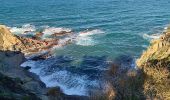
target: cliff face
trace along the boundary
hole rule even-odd
[[[136,62],[138,67],[143,71],[145,75],[145,79],[143,87],[144,87],[144,92],[147,98],[152,99],[165,100],[169,100],[170,98],[170,27],[168,27],[167,30],[164,31],[162,36],[158,39],[151,41],[151,45],[148,48]]]
[[[137,60],[137,65],[140,67],[150,61],[155,61],[153,60],[158,61],[164,61],[165,63],[169,63],[170,61],[170,27],[169,27],[160,38],[160,39],[153,40],[152,39],[151,44],[147,50],[142,54],[141,58]]]

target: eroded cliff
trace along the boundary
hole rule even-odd
[[[170,27],[169,27],[163,32],[162,36],[158,39],[154,40],[151,41],[151,45],[148,48],[137,61],[136,63],[137,63],[138,68],[142,70],[143,71],[145,75],[144,79],[145,79],[143,87],[144,87],[144,92],[147,98],[151,99],[162,100],[170,100]]]

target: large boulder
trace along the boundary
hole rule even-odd
[[[12,34],[11,33],[6,26],[2,25],[0,25],[0,50],[13,50],[14,49],[14,45],[21,43],[22,42],[18,39]]]

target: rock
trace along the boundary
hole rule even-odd
[[[14,50],[14,48],[15,50],[14,45],[22,43],[21,42],[21,41],[15,37],[15,36],[11,34],[9,30],[8,30],[6,26],[2,25],[0,25],[0,50]]]
[[[64,31],[60,31],[62,32],[52,34],[51,36],[54,37],[62,36],[71,34],[71,32]]]
[[[24,99],[31,100],[41,100],[37,95],[31,92],[26,90],[26,89],[22,87],[23,82],[19,79],[17,78],[11,78],[2,74],[1,72],[0,74],[0,99],[3,100],[26,100]]]
[[[32,38],[37,40],[41,40],[44,33],[40,32],[37,32],[35,36],[32,37]]]
[[[47,52],[47,53],[39,55],[37,55],[29,59],[36,61],[40,60],[44,60],[52,56],[51,52]]]
[[[26,70],[30,70],[32,68],[28,66],[27,66],[23,68]]]
[[[24,54],[20,52],[16,51],[0,51],[0,100],[76,100],[87,100],[88,97],[80,96],[70,96],[63,93],[60,89],[61,88],[55,88],[55,87],[50,89],[46,87],[46,86],[39,78],[36,74],[29,72],[20,66],[20,64],[24,62],[25,60]],[[29,66],[28,68],[30,68]]]
[[[170,28],[169,26],[162,36],[158,39],[151,41],[151,45],[148,48],[137,61],[136,63],[139,69],[140,69],[144,72],[145,76],[144,85],[143,84],[144,89],[143,93],[144,92],[148,100],[152,99],[157,100],[169,100],[170,94],[170,57]]]
[[[6,26],[2,25],[0,25],[0,50],[7,51],[5,50],[16,51],[20,51],[25,54],[30,54],[42,51],[48,49],[49,49],[58,44],[58,39],[54,39],[42,40],[40,39],[43,34],[44,33],[37,33],[35,37],[33,38],[28,38],[14,35],[10,32]]]
[[[152,39],[151,44],[148,48],[137,61],[136,64],[137,62],[138,67],[141,67],[146,63],[153,60],[157,60],[159,61],[164,60],[164,62],[170,63],[170,37],[169,32],[170,30],[168,31],[164,34],[162,36],[160,39],[153,40]]]

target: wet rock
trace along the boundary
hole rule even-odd
[[[29,69],[30,71],[31,67],[27,66],[23,68],[28,71]]]
[[[40,39],[43,34],[44,33],[37,33],[35,37],[33,38],[28,38],[20,36],[13,35],[8,29],[6,26],[2,25],[0,25],[0,50],[1,50],[5,51],[3,50],[19,51],[23,52],[25,54],[31,54],[39,52],[45,50],[49,49],[56,45],[58,45],[58,39],[47,39],[43,41],[44,40],[40,40]]]
[[[52,34],[51,36],[54,37],[62,36],[71,34],[71,30],[70,32],[64,31],[60,31],[62,32]]]
[[[35,34],[36,35],[31,38],[38,40],[41,40],[44,33],[40,32],[38,32]]]

